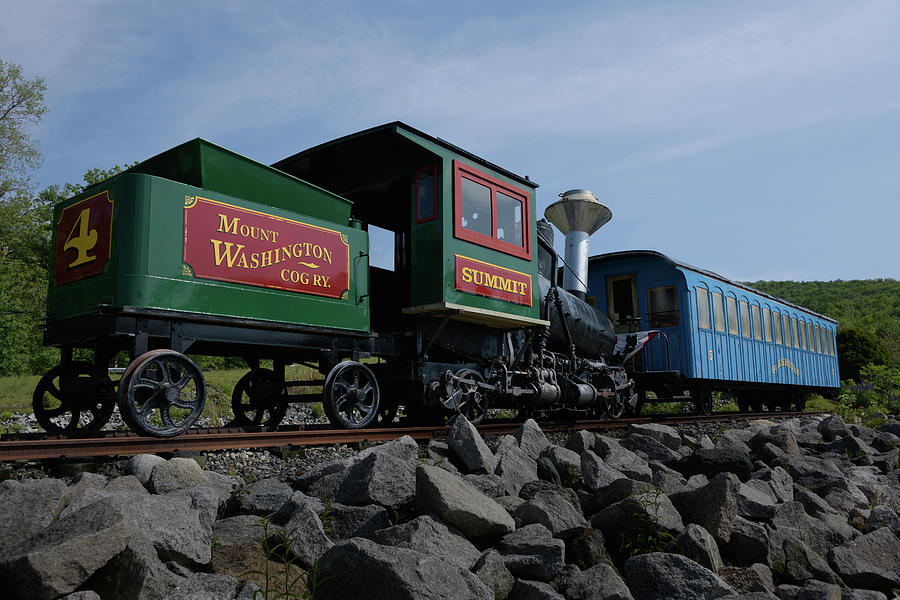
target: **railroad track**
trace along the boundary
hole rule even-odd
[[[108,456],[125,456],[143,453],[168,453],[206,450],[314,446],[388,441],[407,435],[417,440],[446,437],[447,429],[444,425],[420,427],[397,427],[351,430],[326,428],[326,426],[286,427],[273,431],[262,431],[257,428],[231,427],[192,429],[176,437],[162,438],[139,436],[131,432],[103,431],[88,435],[69,436],[45,434],[6,434],[0,437],[0,461],[63,459]],[[650,423],[673,425],[767,418],[786,418],[819,414],[808,412],[716,413],[710,415],[660,415],[612,420],[591,419],[540,422],[543,432],[589,431],[627,427],[631,424]],[[500,435],[514,433],[522,421],[503,420],[483,423],[477,427],[482,435]]]

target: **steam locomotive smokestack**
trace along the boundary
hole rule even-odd
[[[582,189],[573,189],[560,194],[562,199],[550,205],[545,211],[545,217],[565,235],[565,261],[567,265],[564,269],[563,288],[582,299],[586,296],[587,289],[586,285],[587,279],[589,248],[589,237],[611,219],[612,214],[609,208],[600,202],[592,192]]]

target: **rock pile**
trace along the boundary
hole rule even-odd
[[[200,468],[193,460],[142,455],[129,460],[126,476],[110,478],[84,473],[68,483],[52,479],[0,482],[0,592],[18,598],[252,598],[258,590],[318,599],[476,599],[543,600],[724,598],[887,599],[900,591],[900,422],[889,422],[875,429],[846,424],[838,417],[757,423],[724,433],[715,443],[660,425],[632,425],[621,440],[582,431],[557,446],[530,420],[513,436],[503,436],[492,451],[471,424],[461,418],[454,422],[445,441],[431,441],[425,449],[405,437],[345,458],[322,463],[290,481],[266,479],[249,484]]]

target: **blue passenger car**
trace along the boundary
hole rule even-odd
[[[831,394],[840,386],[835,340],[837,321],[707,271],[681,263],[655,251],[624,251],[594,256],[589,259],[588,294],[599,310],[608,314],[619,334],[640,331],[654,330],[659,332],[634,361],[634,378],[645,400],[648,391],[661,401],[691,400],[705,413],[712,410],[711,391],[724,391],[734,396],[741,410],[751,409],[802,407],[806,394],[812,392]]]

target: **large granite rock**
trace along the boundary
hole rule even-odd
[[[666,425],[651,423],[643,424],[630,424],[626,431],[626,435],[635,433],[647,436],[652,438],[674,451],[678,451],[682,444],[681,436],[675,428]]]
[[[495,473],[502,478],[507,494],[515,496],[527,482],[538,480],[538,472],[536,460],[523,450],[513,436],[504,436],[501,440],[496,453],[497,461]]]
[[[768,564],[774,568],[785,565],[783,545],[786,540],[792,538],[801,541],[814,552],[822,556],[826,556],[830,548],[846,543],[848,532],[834,529],[824,522],[807,514],[802,504],[798,502],[791,502],[783,505],[778,509],[766,527],[768,532],[770,545],[770,553]]]
[[[151,492],[161,494],[182,488],[210,485],[198,463],[192,459],[176,457],[156,464],[152,469],[146,485]]]
[[[527,419],[514,434],[515,439],[523,452],[532,459],[537,459],[545,449],[552,445],[546,437],[534,419]]]
[[[465,570],[471,569],[480,556],[478,549],[458,532],[430,516],[423,515],[403,524],[379,530],[373,534],[373,541],[382,545],[406,548],[434,556],[440,559],[445,560]]]
[[[586,488],[592,491],[596,491],[606,487],[618,479],[626,479],[626,475],[610,466],[594,452],[589,450],[582,453],[580,457],[580,465],[584,484]]]
[[[682,455],[661,443],[661,442],[652,437],[638,433],[631,433],[619,442],[623,447],[634,452],[640,452],[644,454],[649,461],[655,461],[667,465],[675,463],[681,459]]]
[[[578,510],[560,494],[551,490],[544,490],[538,492],[516,510],[516,516],[520,518],[523,524],[540,523],[552,532],[555,537],[566,538],[589,526],[587,522]]]
[[[718,546],[712,536],[707,531],[697,524],[689,524],[666,548],[667,552],[680,554],[693,560],[704,567],[717,574],[724,566]]]
[[[618,440],[598,434],[595,444],[595,451],[603,460],[609,466],[632,479],[649,482],[652,477],[652,473],[646,461],[635,453],[621,445]]]
[[[399,458],[388,451],[370,453],[350,467],[334,498],[339,503],[358,506],[362,505],[375,504],[391,509],[395,509],[411,504],[415,497],[415,459]]]
[[[133,519],[121,503],[101,503],[88,506],[54,522],[6,552],[0,561],[0,581],[6,594],[20,598],[51,599],[75,591],[95,572],[126,549],[133,539],[141,536]]]
[[[475,427],[463,416],[458,416],[453,422],[448,432],[447,443],[449,447],[465,468],[468,473],[493,473],[496,467],[496,458],[487,446]]]
[[[48,525],[57,519],[64,506],[63,500],[66,487],[62,481],[54,479],[39,479],[22,481],[9,480],[0,482],[0,556],[5,555],[7,551],[27,541]]]
[[[553,537],[550,531],[540,524],[531,524],[518,529],[502,538],[495,548],[501,555],[507,568],[516,577],[549,581],[564,569],[565,545],[563,541]]]
[[[747,481],[753,469],[752,463],[746,454],[734,448],[716,448],[707,450],[702,448],[694,451],[691,455],[671,466],[687,477],[697,474],[702,474],[712,479],[717,475],[723,473],[730,473],[735,475],[742,481]]]
[[[304,506],[297,509],[291,516],[284,526],[284,537],[282,543],[288,545],[286,549],[299,565],[308,570],[317,562],[321,555],[334,545],[331,539],[325,534],[323,525],[318,515],[311,506]]]
[[[566,600],[634,600],[632,595],[624,581],[612,566],[607,564],[598,564],[590,568],[573,574],[565,580],[561,587]]]
[[[318,563],[318,583],[313,599],[320,600],[344,598],[358,600],[381,600],[389,598],[393,600],[459,600],[463,599],[480,600],[494,600],[494,592],[474,574],[447,561],[405,548],[384,546],[358,537],[337,544],[322,556]]]
[[[439,468],[421,464],[416,470],[416,502],[421,512],[436,514],[446,523],[461,531],[468,539],[477,543],[493,541],[515,529],[515,524],[511,516],[495,501],[476,490],[459,477]]]
[[[263,516],[268,516],[277,513],[285,503],[291,500],[294,490],[287,484],[282,482],[276,478],[265,478],[248,485],[239,498],[242,512]]]
[[[828,560],[835,570],[849,586],[877,590],[890,595],[893,589],[900,588],[900,540],[886,528],[882,528],[833,548],[828,554]]]
[[[663,598],[670,600],[694,600],[698,598],[716,598],[734,593],[733,589],[722,579],[712,572],[682,555],[657,552],[635,556],[625,562],[625,574],[629,589],[636,600],[659,600]]]
[[[740,480],[733,473],[719,473],[706,486],[693,490],[670,495],[671,502],[678,510],[685,522],[698,524],[708,531],[716,540],[720,544],[727,544],[734,525],[734,521],[737,516],[737,499],[740,486]]]
[[[659,538],[661,533],[668,534],[670,540],[685,528],[678,511],[664,494],[654,491],[627,498],[609,506],[592,517],[591,522],[592,526],[602,531],[605,538],[613,543],[617,552],[620,548],[631,548],[647,551],[642,546],[648,540]]]
[[[484,552],[476,562],[471,571],[483,581],[493,592],[496,598],[506,598],[510,593],[515,583],[515,579],[506,566],[501,555],[496,551],[491,549]]]

